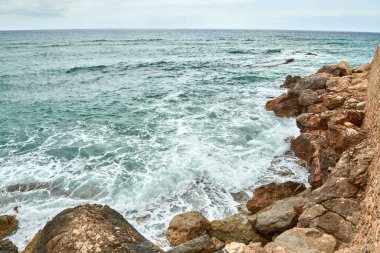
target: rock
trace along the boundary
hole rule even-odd
[[[324,96],[323,97],[323,105],[329,109],[333,109],[339,107],[340,107],[344,104],[345,98],[341,96],[338,94],[328,94]]]
[[[302,79],[300,76],[294,76],[288,75],[285,80],[283,84],[279,87],[287,88],[291,88],[292,87]]]
[[[289,181],[284,183],[273,183],[265,185],[259,187],[254,191],[252,199],[247,202],[247,208],[250,212],[255,213],[268,206],[275,202],[275,201],[289,197],[294,196],[306,189],[305,185],[298,183]]]
[[[352,222],[350,223],[357,224],[358,222],[358,218],[359,204],[357,200],[355,200],[344,198],[338,198],[334,199],[328,200],[322,203],[323,206],[328,210],[332,212],[337,214],[342,217],[346,220]]]
[[[339,77],[350,75],[352,74],[352,69],[349,63],[345,61],[341,61],[339,64],[335,65],[330,65],[324,66],[316,72],[319,73],[325,73],[330,74],[334,76]]]
[[[233,242],[229,244],[225,246],[225,248],[228,253],[264,253],[264,251],[260,243],[256,244],[257,243],[251,243],[248,245],[241,243]]]
[[[179,245],[202,235],[210,228],[210,222],[199,212],[193,211],[188,212],[176,215],[170,222],[169,227],[166,233],[166,235],[170,243],[174,245]]]
[[[64,210],[56,216],[49,222],[45,226],[35,237],[25,252],[30,253],[41,253],[45,252],[54,253],[96,252],[105,253],[116,253],[120,252],[141,253],[163,253],[163,251],[145,238],[124,219],[119,213],[107,206],[95,205],[84,205]]]
[[[212,237],[211,240],[214,246],[215,250],[219,250],[223,248],[225,245],[226,244],[215,237]]]
[[[343,178],[329,177],[327,181],[320,187],[312,192],[310,197],[313,201],[317,203],[321,203],[325,201],[337,198],[354,198],[356,197],[358,192],[358,188],[351,183],[349,181],[347,178]]]
[[[269,101],[266,103],[266,107],[268,110],[272,110],[274,112],[276,116],[283,117],[291,117],[300,114],[302,111],[302,109],[298,102],[298,98],[291,98],[286,94],[284,94],[280,96],[279,97]]]
[[[256,228],[260,233],[265,234],[270,234],[275,233],[282,232],[295,226],[297,222],[298,215],[294,208],[296,205],[300,204],[303,199],[304,198],[296,196],[297,197],[292,197],[277,201],[263,210],[258,213],[257,216]]]
[[[169,253],[212,253],[216,251],[218,251],[217,250],[214,245],[212,239],[207,235],[203,235],[178,246],[166,252]]]
[[[211,222],[211,227],[208,233],[211,237],[215,237],[220,240],[227,243],[230,242],[241,242],[248,243],[254,235],[256,233],[247,216],[242,214],[235,214],[222,220],[216,220]]]
[[[292,62],[294,62],[294,58],[290,58],[285,60],[284,64],[288,64]]]
[[[365,132],[359,128],[353,125],[330,124],[329,123],[328,136],[329,142],[330,144],[339,155],[349,148],[359,143],[364,140],[366,136],[366,132]]]
[[[333,236],[323,233],[317,229],[309,228],[292,228],[294,229],[288,230],[281,234],[271,243],[267,244],[264,248],[266,253],[330,253],[334,252],[337,244],[336,240]]]
[[[230,193],[233,198],[236,202],[241,203],[248,201],[250,198],[248,194],[244,191],[240,191],[238,192],[234,192]]]
[[[313,90],[317,90],[326,88],[326,84],[329,79],[331,75],[323,73],[321,74],[315,74],[301,79],[301,81],[295,85],[294,86],[293,88],[289,89],[288,94],[291,97],[298,97],[303,91],[308,89]]]
[[[303,113],[296,118],[297,127],[302,131],[300,132],[304,132],[307,130],[327,130],[327,122],[321,118],[319,114],[307,113]]]
[[[16,231],[18,227],[18,223],[19,223],[15,216],[7,215],[3,215],[1,216],[0,217],[0,239],[1,239],[10,235]]]
[[[0,253],[18,253],[18,249],[17,248],[10,240],[6,239],[4,240],[0,240]]]
[[[324,103],[319,103],[315,104],[308,106],[307,111],[307,113],[321,113],[328,110],[329,109],[322,104]]]
[[[319,204],[317,204],[307,209],[299,216],[297,227],[309,227],[311,221],[316,218],[325,214],[328,210],[321,205]]]
[[[318,56],[316,55],[318,54],[309,52],[307,53],[306,54],[306,55],[311,56]]]
[[[313,104],[319,101],[318,93],[317,92],[310,89],[305,89],[305,90],[301,92],[300,96],[298,97],[298,101],[300,105],[304,106],[308,106]]]

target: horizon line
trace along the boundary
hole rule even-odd
[[[0,29],[0,32],[6,32],[29,31],[70,31],[101,30],[132,30],[136,31],[141,30],[149,31],[170,30],[179,30],[177,31],[184,30],[229,30],[234,31],[232,30],[241,31],[278,31],[301,32],[326,32],[349,33],[368,33],[379,34],[380,31],[374,32],[376,31],[364,31],[342,30],[323,30],[301,29],[283,29],[261,28],[44,28],[40,29]]]

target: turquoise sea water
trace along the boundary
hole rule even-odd
[[[77,30],[73,31],[26,31],[0,32],[0,213],[16,214],[12,209],[19,205],[20,230],[9,238],[22,248],[45,223],[63,209],[85,203],[105,203],[121,212],[143,234],[163,246],[167,246],[163,233],[172,215],[188,210],[200,210],[210,219],[221,218],[236,210],[237,204],[229,193],[244,190],[250,193],[252,188],[264,183],[291,180],[306,182],[307,175],[293,157],[282,156],[288,148],[285,138],[298,133],[294,120],[278,118],[263,108],[267,100],[284,92],[279,86],[287,74],[307,75],[314,73],[321,65],[347,60],[354,66],[363,64],[371,60],[376,46],[380,41],[380,34],[277,31],[211,30]],[[290,58],[296,59],[290,64],[280,64]],[[291,175],[285,177],[282,173],[291,171]]]

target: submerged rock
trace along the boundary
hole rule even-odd
[[[18,226],[18,222],[19,223],[15,216],[7,215],[4,215],[0,216],[0,239],[10,235],[17,230]]]
[[[247,202],[247,208],[250,212],[255,213],[268,206],[278,200],[289,197],[294,196],[306,189],[306,188],[303,184],[295,182],[289,182],[291,181],[283,183],[273,183],[261,186],[257,188],[254,192],[252,199]]]
[[[174,245],[179,245],[195,238],[204,234],[211,226],[209,221],[199,212],[193,211],[188,212],[176,215],[170,222],[169,227],[166,233],[166,235],[170,243]]]
[[[316,229],[310,228],[294,228],[286,231],[275,238],[274,242],[270,243],[265,246],[265,252],[268,253],[321,253],[334,253],[337,243],[336,239],[332,236],[324,233]]]
[[[163,251],[145,238],[125,220],[121,214],[107,206],[95,205],[85,205],[67,209],[55,216],[35,237],[24,252],[27,253],[64,253],[87,252],[114,253],[124,252],[135,253],[163,253]]]

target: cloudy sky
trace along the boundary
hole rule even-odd
[[[317,30],[364,31],[380,32],[380,0],[0,0],[0,30],[29,29],[62,29],[85,28],[204,28],[261,29],[284,29]]]

